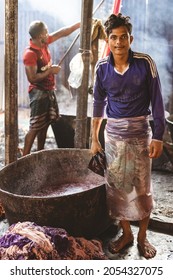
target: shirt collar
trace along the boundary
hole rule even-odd
[[[41,48],[34,44],[31,38],[29,44],[31,48],[35,49],[40,50]]]
[[[129,50],[129,54],[128,61],[130,65],[133,61],[133,52],[130,48]],[[110,64],[112,64],[114,67],[114,61],[112,52],[111,51],[108,57],[108,60]]]

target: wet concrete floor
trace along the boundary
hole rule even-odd
[[[155,257],[151,260],[173,260],[173,235],[171,235],[157,231],[154,230],[150,228],[147,233],[147,236],[150,243],[157,249],[157,253]],[[144,260],[146,259],[142,256],[140,254],[137,247],[137,243],[136,240],[138,231],[138,227],[134,225],[131,225],[134,236],[135,239],[133,245],[124,250],[117,254],[111,254],[108,250],[108,245],[111,239],[111,241],[113,241],[118,238],[121,234],[121,229],[116,236],[111,233],[107,234],[102,240],[103,240],[103,245],[104,251],[110,260]]]

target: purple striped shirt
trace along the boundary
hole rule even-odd
[[[162,140],[165,127],[164,105],[161,90],[161,86],[159,77],[155,63],[149,55],[141,53],[134,52],[130,50],[129,53],[129,68],[122,74],[116,72],[114,66],[114,62],[112,53],[108,56],[98,61],[96,67],[96,78],[94,88],[94,104],[93,117],[103,117],[105,106],[106,108],[106,113],[108,118],[117,118],[134,117],[146,115],[152,115],[154,123],[153,139]]]

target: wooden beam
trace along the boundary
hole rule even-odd
[[[86,148],[87,126],[87,118],[88,96],[88,87],[89,75],[90,59],[91,39],[92,17],[93,4],[93,0],[82,0],[81,24],[80,33],[80,51],[82,52],[82,56],[84,65],[83,76],[82,83],[79,89],[77,97],[77,107],[76,118],[75,139],[75,147],[78,148]]]
[[[17,80],[18,74],[17,76],[18,69],[17,65],[18,43],[18,35],[17,29],[18,15],[18,0],[5,0],[5,164],[8,164],[13,161],[17,160],[18,135],[18,93]]]

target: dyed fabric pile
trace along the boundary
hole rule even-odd
[[[39,226],[34,223],[30,222],[26,222],[20,223],[21,222],[11,225],[4,235],[0,239],[0,260],[103,260],[107,259],[102,249],[101,241],[93,240],[86,240],[85,238],[79,237],[79,238],[70,236],[64,229],[60,228],[55,228],[43,226],[44,227]]]

